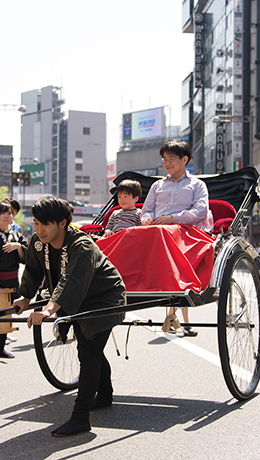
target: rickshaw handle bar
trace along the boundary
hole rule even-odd
[[[102,309],[88,311],[69,316],[63,317],[58,318],[58,320],[62,320],[66,322],[74,320],[86,319],[99,316],[106,316],[119,313],[130,311],[139,310],[152,307],[166,305],[174,305],[174,297],[169,297],[167,298],[159,299],[148,301],[141,302],[119,306],[114,306]],[[48,299],[37,301],[29,304],[25,311],[42,307],[48,304]],[[0,317],[8,315],[17,313],[18,309],[19,308],[11,307],[6,309],[0,310]],[[18,321],[14,318],[6,318],[7,322],[13,322]],[[4,318],[2,322],[5,322]]]
[[[138,302],[139,303],[128,304],[120,306],[115,306],[96,310],[88,311],[72,315],[57,318],[54,324],[54,326],[60,322],[70,322],[74,320],[80,320],[92,318],[100,316],[106,316],[114,314],[122,313],[131,311],[140,310],[157,306],[168,305],[173,305],[173,299],[171,296],[170,298],[158,299],[150,301]]]
[[[31,303],[28,306],[25,310],[25,311],[27,310],[39,308],[44,306],[47,305],[48,301],[47,299],[43,300],[42,300]],[[8,308],[0,310],[0,317],[13,314],[17,314],[18,310],[19,312],[19,307],[11,307],[9,308]]]

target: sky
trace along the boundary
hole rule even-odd
[[[130,0],[75,0],[71,2],[62,0],[12,0],[0,3],[1,26],[0,31],[0,49],[1,61],[0,84],[0,144],[13,145],[14,165],[18,165],[20,154],[20,138],[21,116],[17,110],[4,111],[2,104],[21,104],[21,92],[42,88],[49,85],[62,87],[62,96],[66,102],[63,108],[67,118],[69,110],[75,110],[106,113],[107,129],[107,160],[115,159],[119,144],[119,128],[122,118],[122,113],[156,107],[165,106],[166,124],[181,125],[181,82],[193,69],[193,34],[182,34],[181,0]]]

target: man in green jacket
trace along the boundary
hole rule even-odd
[[[125,304],[125,286],[119,273],[109,260],[99,249],[89,236],[80,231],[69,226],[72,219],[72,206],[64,200],[54,197],[43,197],[32,206],[32,210],[35,232],[30,242],[27,255],[25,268],[21,282],[19,292],[22,297],[14,302],[14,306],[18,306],[20,315],[28,306],[30,301],[35,295],[44,277],[51,296],[48,303],[41,312],[32,312],[27,320],[29,328],[33,325],[40,325],[44,319],[56,313],[60,316]],[[63,425],[52,432],[53,436],[67,436],[83,431],[90,431],[89,410],[112,405],[112,398],[111,369],[103,351],[113,326],[123,322],[124,314],[114,314],[72,323],[78,343],[78,353],[81,366],[80,371],[78,392],[71,418]]]

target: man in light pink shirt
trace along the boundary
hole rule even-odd
[[[187,163],[191,160],[191,150],[188,144],[185,142],[174,140],[166,143],[160,149],[163,165],[167,173],[166,177],[153,183],[142,208],[141,219],[142,225],[155,225],[184,224],[193,225],[205,231],[211,231],[213,222],[209,209],[208,195],[208,191],[205,183],[194,176],[190,175],[186,168]],[[198,332],[188,326],[184,328],[184,335],[196,336]],[[186,306],[182,311],[185,323],[189,323],[188,314],[188,309]],[[173,313],[172,307],[169,312],[169,315]]]

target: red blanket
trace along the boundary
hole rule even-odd
[[[118,269],[125,283],[127,291],[183,291],[190,288],[197,292],[206,289],[212,272],[214,252],[212,244],[214,240],[202,231],[193,226],[173,224],[175,225],[165,225],[138,227],[132,227],[117,233],[109,237],[98,240],[97,245]]]

